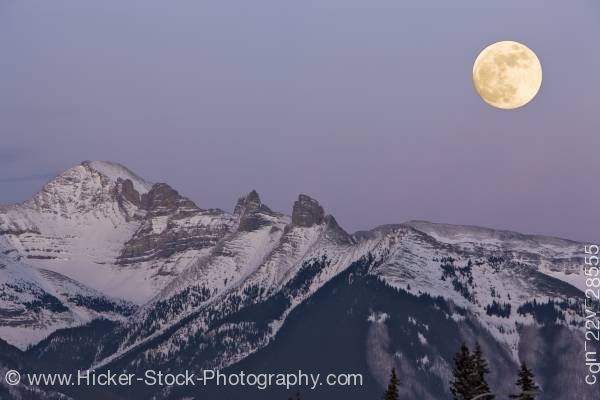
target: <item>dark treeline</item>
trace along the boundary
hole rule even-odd
[[[479,344],[472,350],[464,343],[454,357],[453,380],[449,383],[449,388],[454,400],[486,400],[497,399],[495,395],[488,385],[486,377],[491,371],[487,361]],[[510,399],[523,400],[535,400],[540,392],[540,388],[537,384],[533,373],[523,362],[517,374],[515,393],[508,396]],[[381,398],[383,400],[401,400],[399,391],[400,381],[395,368],[392,368],[387,388]],[[301,400],[300,393],[297,393],[295,397],[289,397],[289,400]]]
[[[454,400],[488,400],[495,399],[496,396],[488,385],[486,377],[491,371],[487,361],[479,344],[477,344],[472,352],[464,343],[454,357],[453,379],[450,383],[449,389],[452,394]],[[517,375],[515,394],[511,394],[508,398],[522,400],[535,400],[540,391],[540,387],[536,384],[533,372],[523,363],[520,368]],[[383,396],[383,400],[400,400],[398,388],[399,382],[395,369],[392,369],[389,385]]]

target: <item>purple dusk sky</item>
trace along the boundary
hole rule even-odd
[[[600,99],[600,2],[594,0],[429,1],[425,0],[239,0],[165,1],[0,0],[0,204],[28,199],[52,175],[86,159],[112,160],[126,165],[149,180],[167,182],[202,206],[232,210],[236,198],[255,187],[270,207],[289,214],[294,198],[301,192],[314,196],[350,231],[414,219],[477,225],[591,241],[600,241]],[[494,110],[478,98],[471,82],[472,63],[482,48],[499,39],[524,42],[539,55],[545,76],[538,98],[520,110],[508,111]]]

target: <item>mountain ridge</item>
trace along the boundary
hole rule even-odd
[[[74,282],[103,300],[82,303],[107,308],[108,298],[123,298],[129,308],[111,323],[103,335],[93,334],[87,327],[106,316],[101,313],[66,325],[52,322],[70,307],[64,299],[62,307],[49,298],[44,334],[19,345],[23,348],[30,345],[47,366],[64,343],[73,343],[73,335],[104,350],[88,359],[78,359],[87,368],[140,369],[151,359],[155,368],[230,368],[268,349],[277,340],[289,317],[305,309],[305,304],[333,285],[346,292],[344,279],[365,279],[365,291],[377,281],[394,290],[383,297],[393,299],[395,292],[408,304],[414,304],[413,298],[430,297],[424,304],[444,303],[444,314],[458,333],[463,320],[486,332],[495,347],[503,349],[502,357],[515,363],[532,356],[523,345],[533,339],[527,333],[544,325],[571,338],[584,327],[581,306],[586,277],[581,272],[583,244],[574,241],[479,227],[413,221],[382,226],[349,234],[315,199],[300,193],[289,215],[271,210],[254,190],[239,198],[232,213],[217,209],[203,209],[165,183],[149,183],[119,164],[86,161],[55,178],[31,201],[9,208],[0,208],[0,253],[11,270],[47,271],[59,280]],[[14,337],[17,314],[26,312],[30,298],[18,292],[13,299],[0,301],[0,310],[9,310],[0,322],[2,339]],[[402,325],[390,302],[383,306],[395,333]],[[369,360],[368,371],[381,383],[382,366]],[[388,320],[360,314],[359,319],[381,321],[376,330],[384,329]],[[67,288],[57,299],[76,298],[77,290]],[[447,349],[434,357],[448,369]],[[35,279],[26,277],[18,280],[23,288],[36,283]],[[446,379],[442,371],[431,374],[432,380]],[[413,371],[419,361],[415,359],[403,367]],[[407,343],[397,343],[405,353]]]

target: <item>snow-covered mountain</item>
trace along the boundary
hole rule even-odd
[[[65,275],[101,292],[142,304],[157,293],[162,287],[226,233],[231,223],[229,217],[220,210],[201,210],[192,202],[182,197],[166,184],[152,184],[140,178],[123,166],[114,163],[86,161],[62,174],[47,184],[33,199],[21,204],[0,209],[0,248],[12,258]]]
[[[356,365],[370,375],[374,386],[384,383],[391,364],[408,375],[422,375],[432,386],[403,388],[409,398],[435,399],[448,378],[452,354],[442,333],[433,331],[433,323],[455,333],[452,342],[480,339],[502,369],[495,378],[501,380],[520,360],[527,360],[540,371],[553,398],[590,398],[584,388],[574,397],[566,397],[558,383],[580,373],[581,362],[567,357],[561,371],[545,370],[538,352],[561,345],[574,351],[584,326],[582,307],[585,278],[581,270],[583,244],[567,240],[473,227],[415,221],[349,234],[312,197],[300,195],[288,215],[271,210],[254,190],[239,199],[232,214],[218,209],[203,210],[164,183],[150,184],[124,167],[113,163],[85,162],[58,176],[30,201],[0,210],[0,250],[3,254],[0,282],[10,289],[16,280],[27,290],[0,298],[0,338],[19,347],[40,342],[26,354],[47,367],[59,356],[62,363],[76,337],[87,343],[79,349],[78,367],[141,370],[150,366],[172,370],[214,367],[235,369],[240,365],[253,366],[278,357],[269,350],[289,341],[301,330],[309,338],[315,330],[327,338],[335,320],[346,318],[358,336],[351,346],[361,346],[366,358]],[[166,389],[156,393],[140,387],[119,389],[126,398],[134,392],[166,398],[191,394]],[[13,327],[23,320],[32,321],[22,327],[44,326],[44,330],[16,341]],[[70,300],[79,297],[102,299],[93,304],[113,304],[108,315]],[[321,323],[305,333],[301,320],[311,321],[311,313],[327,313]],[[110,317],[114,322],[90,326],[84,324],[100,317]],[[317,340],[304,352],[309,355],[324,345]],[[20,315],[5,313],[4,309],[28,310]],[[342,339],[327,348],[333,351],[346,342]],[[324,304],[319,311],[309,311],[314,303]],[[140,304],[137,310],[126,300]],[[350,313],[345,317],[329,313]],[[65,315],[55,321],[58,311]],[[370,293],[367,298],[354,293]]]
[[[15,262],[0,254],[0,338],[22,349],[43,339],[56,330],[78,326],[99,318],[112,319],[124,321],[135,312],[136,306],[123,300],[111,298],[95,290],[89,288],[63,275],[44,269],[32,267],[19,261]]]

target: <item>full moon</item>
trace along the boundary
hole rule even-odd
[[[521,107],[530,102],[536,95],[541,87],[542,79],[542,69],[540,61],[534,52],[526,46],[520,43],[512,41],[502,41],[493,44],[483,49],[475,61],[473,68],[473,80],[475,88],[482,99],[491,106],[503,109],[513,109]]]

